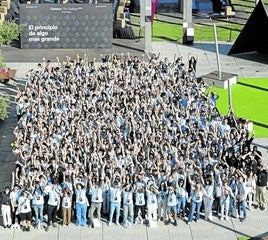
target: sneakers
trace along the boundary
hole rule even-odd
[[[188,225],[192,224],[190,223],[192,222],[187,222]]]
[[[118,227],[120,225],[118,221],[117,220],[116,224]]]
[[[57,227],[56,223],[53,223],[52,225],[53,227]]]
[[[111,226],[111,222],[108,222],[108,226],[110,227]]]
[[[178,225],[176,219],[174,222],[174,226],[177,226]]]
[[[245,218],[243,218],[239,221],[244,222],[248,220]]]
[[[30,226],[26,227],[26,231],[29,232],[30,232],[30,227],[28,227]]]
[[[47,231],[48,233],[49,227],[48,225],[45,229],[46,233]]]
[[[165,225],[169,225],[170,224],[170,220],[167,220],[165,223]]]
[[[37,227],[39,231],[40,229],[41,231],[41,223],[39,222]]]

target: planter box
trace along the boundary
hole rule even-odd
[[[8,69],[7,72],[4,73],[0,72],[0,82],[2,83],[6,83],[11,79],[15,79],[16,71],[16,69]]]

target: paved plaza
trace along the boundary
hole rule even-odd
[[[172,225],[166,226],[160,221],[156,228],[150,228],[144,225],[132,226],[129,230],[114,224],[110,228],[104,220],[101,224],[101,228],[97,229],[93,229],[88,227],[76,227],[74,224],[69,227],[63,227],[59,225],[47,232],[43,230],[37,230],[32,227],[30,232],[0,228],[0,240],[81,240],[87,240],[91,239],[95,240],[154,240],[191,239],[195,240],[208,239],[219,239],[233,240],[243,236],[258,239],[268,235],[268,215],[267,209],[263,211],[255,209],[251,212],[248,211],[248,221],[241,223],[238,219],[232,218],[227,221],[220,221],[215,215],[213,221],[209,222],[202,219],[199,223],[193,222],[190,226],[180,219],[176,227]],[[28,71],[42,61],[43,57],[52,61],[56,61],[56,57],[64,58],[67,55],[75,57],[78,52],[81,56],[85,53],[89,55],[92,59],[95,57],[100,60],[100,54],[125,53],[130,52],[130,54],[139,56],[143,54],[144,42],[135,40],[114,40],[113,49],[61,50],[27,50],[6,46],[1,49],[7,66],[17,69],[16,79],[10,81],[7,85],[0,84],[0,90],[9,96],[12,102],[15,96],[17,87],[22,88],[25,82],[25,78]],[[217,69],[217,61],[215,51],[215,47],[213,43],[199,43],[197,42],[192,45],[183,45],[179,43],[171,42],[153,42],[152,45],[153,52],[160,53],[161,58],[167,57],[173,61],[174,53],[183,55],[187,60],[189,52],[198,56],[197,75],[201,76]],[[219,45],[221,66],[222,71],[238,74],[238,77],[268,77],[268,69],[267,58],[259,55],[258,61],[255,61],[257,56],[229,56],[227,55],[232,43],[222,41]],[[14,168],[15,157],[11,153],[10,143],[14,140],[13,131],[16,124],[16,116],[14,102],[9,109],[9,119],[0,122],[0,146],[1,152],[0,165],[0,186],[2,190],[5,185],[10,185],[11,176],[11,172]],[[268,154],[267,149],[268,143],[268,139],[255,139],[253,144],[257,145],[267,164],[268,160]],[[2,218],[0,224],[2,226]]]

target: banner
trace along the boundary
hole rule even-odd
[[[155,13],[156,13],[158,2],[158,0],[151,0],[151,22],[153,22]]]
[[[20,23],[24,26],[21,33],[21,48],[32,49],[75,48],[111,48],[112,46],[113,31],[112,14],[112,4],[20,4]]]

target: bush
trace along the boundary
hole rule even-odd
[[[4,44],[9,45],[13,40],[17,40],[19,39],[19,35],[21,30],[21,25],[18,24],[13,21],[6,21],[1,24],[3,25],[0,25],[0,47]]]
[[[7,118],[8,117],[8,113],[7,109],[9,105],[9,100],[7,96],[0,95],[0,119],[3,120]]]

